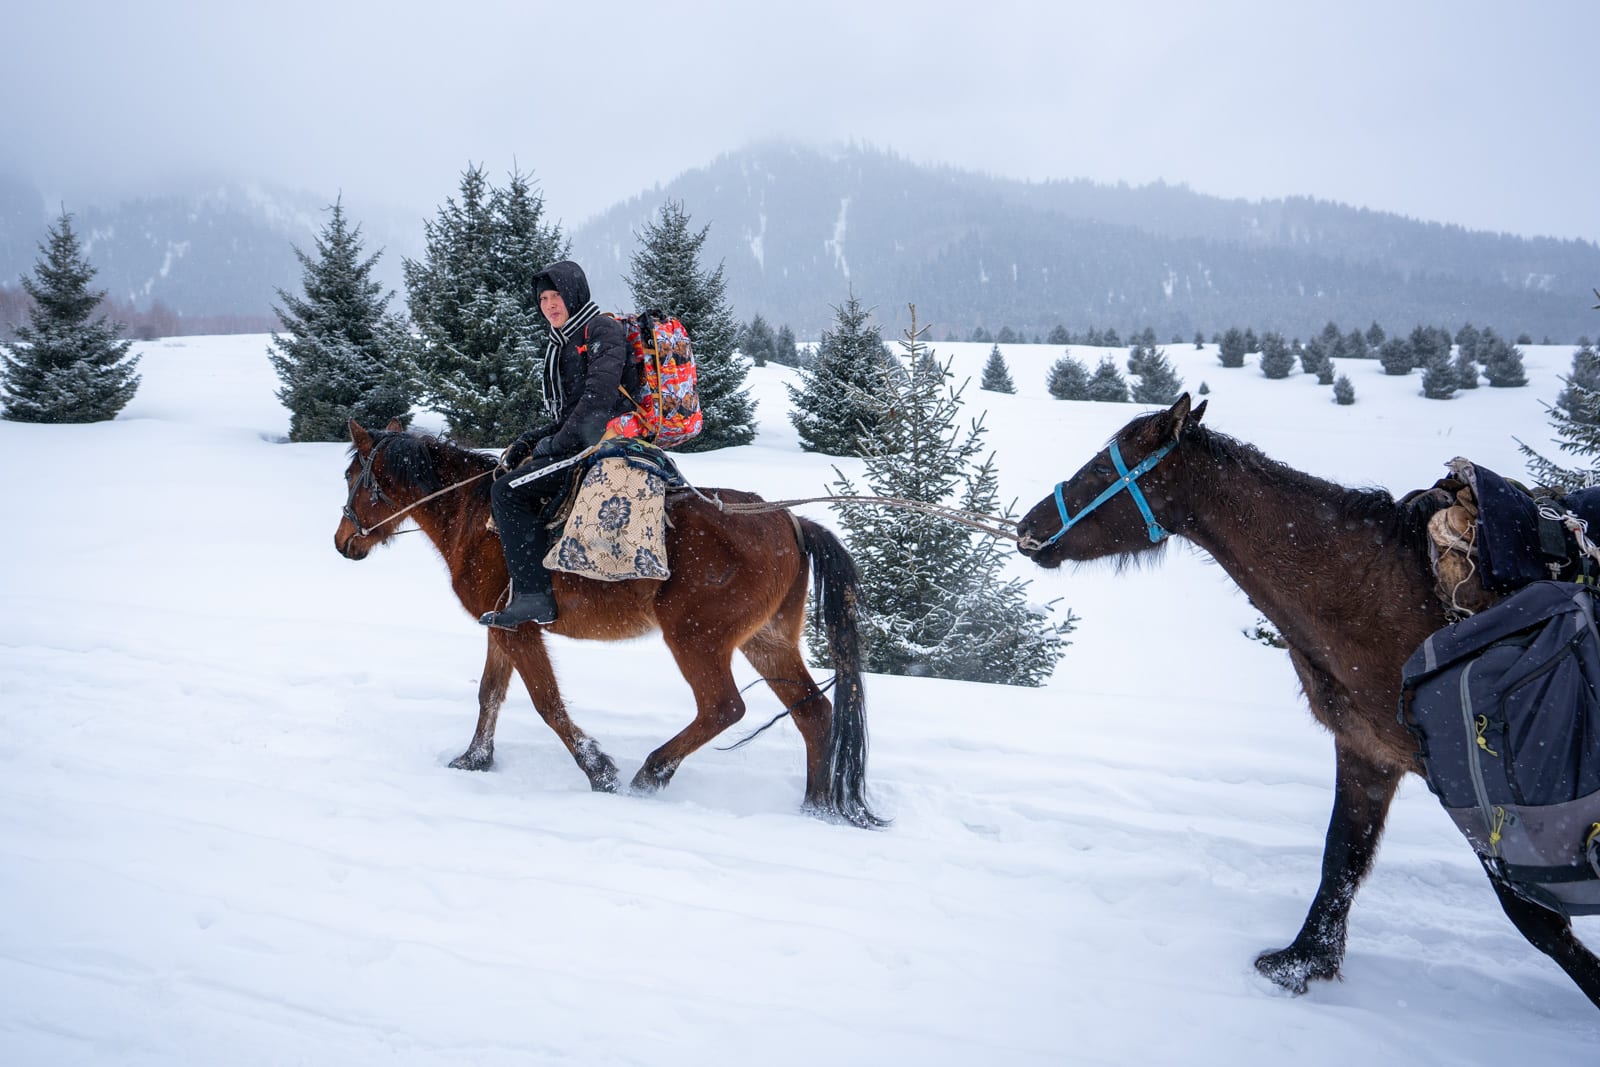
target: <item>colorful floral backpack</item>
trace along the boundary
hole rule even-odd
[[[607,424],[608,435],[643,439],[665,450],[698,436],[703,424],[697,388],[696,367],[687,330],[679,320],[655,309],[633,314],[618,314],[615,319],[623,325],[638,373],[639,395],[635,396],[622,389],[635,410],[616,417]]]

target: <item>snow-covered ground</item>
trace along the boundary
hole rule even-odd
[[[342,445],[289,445],[262,336],[144,343],[141,392],[114,423],[0,429],[0,1064],[1217,1064],[1579,1064],[1600,1056],[1600,1013],[1505,921],[1473,857],[1419,780],[1403,787],[1377,866],[1354,907],[1344,979],[1290,998],[1254,974],[1252,957],[1293,937],[1315,888],[1332,781],[1332,746],[1300,701],[1285,655],[1241,636],[1257,615],[1217,566],[1180,544],[1156,568],[1045,573],[1017,560],[1040,602],[1058,597],[1084,618],[1051,684],[1039,690],[869,676],[870,794],[893,827],[869,833],[800,815],[801,741],[787,721],[739,752],[701,751],[658,797],[596,795],[518,690],[503,715],[492,773],[448,770],[470,735],[484,634],[454,601],[432,547],[411,535],[355,565],[331,543],[344,495]],[[1532,386],[1429,401],[1372,362],[1345,363],[1359,402],[1338,408],[1309,375],[1276,382],[1218,365],[1214,349],[1166,348],[1190,388],[1210,384],[1209,424],[1316,474],[1398,490],[1429,484],[1458,453],[1509,475],[1522,471],[1512,436],[1547,440],[1544,411],[1572,349],[1525,348]],[[1043,380],[1058,347],[1006,348],[1019,396],[976,390],[987,345],[948,344],[973,412],[986,408],[1006,495],[1029,507],[1139,409],[1049,400]],[[631,774],[645,754],[691,718],[689,694],[657,638],[620,645],[551,642],[573,715]],[[691,479],[786,497],[818,494],[832,478],[830,459],[800,453],[785,415],[784,368],[752,372],[762,431],[755,445],[681,460]],[[770,693],[756,689],[747,724],[777,711]],[[659,697],[635,704],[640,679],[659,679]],[[1600,920],[1581,920],[1579,933],[1600,947]]]

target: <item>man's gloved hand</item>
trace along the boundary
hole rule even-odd
[[[533,447],[531,455],[536,459],[544,459],[556,455],[557,451],[554,435],[544,437]]]
[[[533,455],[533,444],[525,435],[516,439],[503,452],[499,462],[499,468],[504,471],[514,470]]]

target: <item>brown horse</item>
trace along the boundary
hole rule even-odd
[[[673,572],[668,579],[601,582],[561,572],[552,575],[560,615],[551,632],[574,638],[616,641],[659,630],[696,699],[696,716],[688,726],[650,754],[631,783],[640,792],[665,786],[684,759],[744,716],[745,706],[731,671],[732,653],[740,650],[784,705],[805,742],[805,808],[861,826],[882,826],[863,798],[867,740],[859,652],[856,570],[845,547],[826,528],[782,510],[734,515],[699,494],[669,495],[668,557]],[[393,536],[397,523],[385,521],[404,508],[445,558],[457,598],[473,619],[495,608],[509,582],[498,536],[489,528],[491,456],[397,429],[369,432],[351,420],[352,459],[345,474],[350,493],[334,539],[340,554],[357,561]],[[492,765],[495,724],[514,668],[521,676],[539,714],[562,740],[595,790],[613,792],[619,784],[616,764],[567,715],[540,627],[526,626],[516,631],[491,629],[479,691],[479,718],[471,744],[450,766],[481,771]],[[835,700],[830,702],[808,672],[799,645],[805,619],[808,572],[813,572],[836,679]],[[760,498],[731,490],[706,490],[726,501],[751,502]]]
[[[1026,514],[1019,525],[1021,551],[1043,567],[1112,557],[1122,562],[1159,549],[1169,533],[1189,540],[1213,556],[1281,633],[1313,713],[1334,735],[1336,759],[1335,801],[1325,843],[1320,884],[1301,931],[1288,947],[1259,955],[1256,969],[1290,991],[1303,994],[1309,980],[1337,977],[1345,949],[1348,912],[1360,882],[1369,871],[1397,784],[1406,772],[1421,773],[1414,739],[1396,717],[1402,666],[1413,650],[1447,620],[1435,594],[1427,550],[1425,510],[1397,502],[1386,492],[1348,489],[1289,468],[1248,445],[1200,426],[1205,404],[1192,409],[1187,393],[1168,410],[1135,418],[1102,451]],[[1561,966],[1591,1000],[1600,1007],[1600,962],[1575,936],[1566,917],[1528,902],[1491,875],[1500,904],[1521,934]]]

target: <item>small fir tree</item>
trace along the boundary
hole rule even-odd
[[[1435,350],[1430,353],[1429,363],[1425,364],[1422,379],[1422,390],[1425,397],[1431,399],[1448,399],[1452,397],[1459,386],[1458,369],[1451,363],[1447,355],[1443,356]]]
[[[1404,338],[1396,337],[1383,342],[1379,348],[1379,359],[1386,375],[1402,376],[1410,373],[1415,365],[1412,350],[1408,341]]]
[[[697,369],[697,383],[704,427],[699,435],[680,447],[680,451],[695,452],[750,443],[756,437],[755,404],[744,386],[749,368],[736,354],[737,326],[726,301],[722,263],[709,272],[700,266],[699,259],[710,225],[691,232],[690,219],[680,202],[668,200],[639,237],[640,246],[631,259],[631,272],[626,279],[638,308],[659,308],[677,316],[689,332]]]
[[[759,312],[741,329],[738,347],[741,353],[758,367],[765,366],[769,360],[776,361],[776,334]]]
[[[1244,333],[1236,327],[1230,327],[1222,336],[1219,348],[1219,361],[1223,367],[1238,368],[1243,366],[1248,350]]]
[[[434,219],[424,223],[425,249],[423,259],[403,261],[407,299],[414,335],[406,349],[419,398],[443,414],[451,438],[470,446],[500,446],[549,416],[542,394],[543,355],[549,336],[532,280],[544,266],[565,256],[567,244],[556,225],[545,224],[542,198],[533,188],[529,176],[513,170],[506,189],[492,187],[481,167],[470,166],[463,172],[456,199],[448,198]]]
[[[1544,456],[1519,440],[1519,449],[1527,457],[1530,477],[1534,483],[1567,492],[1600,482],[1595,457],[1600,455],[1600,356],[1587,338],[1581,338],[1579,347],[1574,353],[1570,372],[1563,380],[1565,385],[1553,405],[1546,406],[1556,436],[1552,439],[1560,451],[1588,463],[1571,467],[1564,466]]]
[[[1355,403],[1355,395],[1352,383],[1347,375],[1340,374],[1334,382],[1333,390],[1334,402],[1342,406],[1347,406]]]
[[[985,390],[1011,394],[1016,393],[1016,387],[1009,373],[1009,369],[998,344],[992,347],[983,371],[980,388]]]
[[[1047,343],[1053,346],[1063,346],[1071,344],[1071,334],[1063,324],[1057,324],[1050,332],[1047,338]]]
[[[779,328],[775,337],[774,346],[773,362],[790,367],[797,367],[801,364],[795,335],[791,328],[786,324]]]
[[[1476,349],[1476,344],[1469,346],[1459,346],[1452,367],[1458,389],[1475,389],[1479,387],[1480,369],[1472,356]]]
[[[1378,350],[1385,343],[1386,337],[1385,330],[1374,320],[1366,332],[1365,337],[1369,350]]]
[[[1260,366],[1262,374],[1269,379],[1283,379],[1288,377],[1293,370],[1295,361],[1284,338],[1278,332],[1267,332],[1261,339],[1261,347]],[[1307,345],[1308,355],[1311,347]]]
[[[835,308],[835,329],[824,332],[811,364],[800,369],[798,384],[784,383],[791,401],[790,420],[796,428],[803,449],[838,456],[862,456],[865,439],[875,436],[881,423],[888,417],[892,386],[889,356],[877,326],[870,323],[870,313],[852,293],[845,304]]]
[[[1196,350],[1203,349],[1205,342],[1204,337],[1201,331],[1197,330],[1195,333],[1193,340],[1193,345]]]
[[[1484,365],[1484,375],[1491,387],[1502,388],[1523,386],[1528,384],[1520,349],[1508,343],[1492,331],[1485,331],[1485,335],[1479,346]]]
[[[1359,330],[1353,330],[1344,337],[1342,348],[1342,357],[1346,359],[1367,359],[1372,358],[1372,348],[1369,344],[1366,336]]]
[[[1321,337],[1314,337],[1299,348],[1297,353],[1291,351],[1291,360],[1297,355],[1304,373],[1316,375],[1320,374],[1324,365],[1331,363],[1330,349],[1326,341]],[[1263,356],[1264,362],[1266,357],[1264,351]]]
[[[1130,399],[1127,385],[1111,356],[1107,355],[1103,357],[1089,381],[1086,391],[1085,399],[1100,402],[1126,403]]]
[[[411,404],[404,366],[396,351],[403,333],[386,310],[392,295],[370,276],[380,252],[363,259],[359,226],[349,227],[340,200],[335,200],[328,221],[316,239],[316,258],[294,248],[302,269],[302,296],[277,290],[283,308],[274,308],[285,333],[274,333],[268,354],[282,384],[276,395],[291,414],[290,441],[344,441],[350,418],[369,426],[383,426],[392,418],[409,421]]]
[[[1333,385],[1335,378],[1335,364],[1333,360],[1324,360],[1317,374],[1318,385]]]
[[[1027,603],[1026,582],[1006,575],[1008,553],[999,540],[935,516],[904,510],[851,504],[838,509],[846,542],[862,574],[862,665],[870,671],[1030,686],[1042,685],[1060,660],[1077,619],[1069,609],[1063,621],[1051,622],[1048,608]],[[991,515],[998,513],[998,473],[991,454],[984,459],[982,419],[960,428],[960,390],[948,387],[949,368],[926,352],[918,333],[913,306],[910,326],[901,344],[904,364],[895,386],[893,413],[866,439],[864,477],[867,492]],[[858,495],[856,484],[840,472],[832,490],[842,496]]]
[[[1068,355],[1054,362],[1047,375],[1047,388],[1049,395],[1058,400],[1072,400],[1083,401],[1089,399],[1088,392],[1090,377],[1089,372],[1084,364]]]
[[[1175,402],[1182,393],[1182,382],[1165,356],[1164,348],[1142,347],[1143,355],[1139,362],[1141,368],[1139,381],[1132,388],[1132,400],[1140,404],[1168,406]]]
[[[1207,396],[1211,391],[1209,386],[1203,379],[1197,390],[1198,395]]]
[[[64,211],[48,230],[32,275],[21,279],[22,290],[32,299],[28,324],[15,326],[15,340],[0,347],[0,393],[6,420],[41,423],[76,423],[113,419],[130,402],[139,384],[138,357],[129,355],[132,340],[118,340],[122,325],[94,314],[106,295],[89,287],[96,272],[82,253],[68,213]]]

